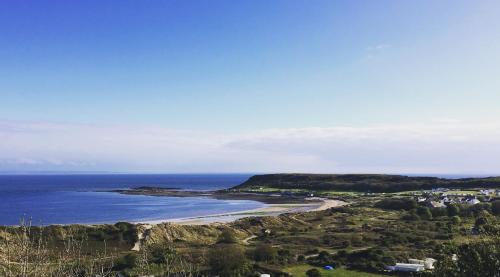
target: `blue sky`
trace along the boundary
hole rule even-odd
[[[500,119],[500,71],[500,3],[496,1],[290,1],[1,1],[0,6],[0,136],[4,142],[0,149],[0,170],[93,170],[189,172],[253,171],[388,172],[490,172],[500,165],[493,160],[500,145],[493,139]],[[465,163],[455,164],[457,159],[468,160],[472,157],[485,161],[484,168]],[[442,160],[438,162],[418,153],[417,148],[429,154],[440,148]],[[337,148],[325,152],[326,144],[347,144],[352,156]],[[458,136],[463,142],[451,148],[449,141],[436,139],[436,132],[454,141]],[[400,137],[398,144],[379,145],[392,137]],[[472,153],[461,150],[472,146],[486,149]],[[367,152],[357,144],[360,140],[371,149]],[[117,147],[108,153],[107,142]],[[136,129],[142,131],[141,137],[134,137]],[[472,133],[483,135],[470,139]]]

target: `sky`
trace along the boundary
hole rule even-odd
[[[440,174],[500,174],[500,46],[500,2],[491,0],[477,1],[446,0],[398,1],[277,0],[205,1],[29,1],[8,0],[0,2],[0,172],[25,171],[89,171],[182,173],[209,172],[429,173]]]

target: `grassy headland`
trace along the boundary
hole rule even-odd
[[[234,187],[232,190],[241,190],[245,191],[252,190],[256,191],[269,189],[294,190],[331,191],[377,192],[397,192],[419,190],[428,190],[438,188],[460,189],[479,188],[500,188],[500,177],[478,178],[449,179],[433,177],[414,177],[398,175],[355,174],[345,174],[341,175],[335,174],[269,174],[265,175],[256,175],[240,185]]]

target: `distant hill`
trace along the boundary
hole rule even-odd
[[[340,191],[374,192],[395,192],[417,190],[439,188],[500,188],[500,177],[478,178],[449,179],[433,177],[413,177],[398,175],[355,174],[269,174],[265,175],[256,175],[250,178],[245,182],[232,189],[246,189],[264,187],[283,189],[331,190]]]

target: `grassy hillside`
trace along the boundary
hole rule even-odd
[[[323,190],[346,191],[371,192],[395,192],[416,190],[437,188],[441,187],[446,188],[500,188],[500,177],[481,178],[449,179],[430,177],[412,177],[397,175],[350,174],[341,175],[327,174],[269,174],[267,175],[255,175],[242,184],[235,187],[233,189],[240,190],[264,188],[288,189]]]

